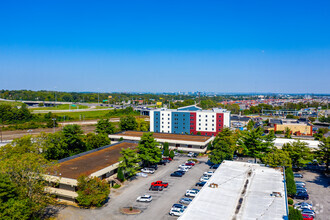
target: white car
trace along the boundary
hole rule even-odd
[[[139,196],[137,199],[138,202],[151,202],[152,201],[152,197],[149,195],[142,195],[144,196]]]
[[[211,175],[211,176],[215,173],[212,171],[208,171],[203,173],[205,174],[203,175],[207,175],[207,176]]]
[[[194,153],[192,152],[190,152],[186,155],[189,157],[193,157]]]
[[[188,166],[183,164],[179,166],[179,168],[188,169],[192,168],[190,167],[192,166]]]
[[[184,210],[180,209],[182,210],[172,209],[171,209],[169,213],[169,215],[174,216],[181,216],[183,214]]]
[[[153,174],[155,171],[155,169],[151,168],[145,168],[141,169],[142,172],[147,173]]]
[[[210,178],[211,177],[202,176],[200,179],[201,182],[207,182]]]
[[[183,171],[186,172],[190,170],[187,168],[178,168],[179,171]]]
[[[187,190],[185,194],[185,196],[195,197],[196,196],[198,192],[194,190]]]
[[[140,172],[136,174],[136,176],[140,176],[145,178],[148,177],[148,174]]]

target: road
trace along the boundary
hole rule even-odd
[[[139,177],[125,184],[124,186],[117,190],[111,189],[110,199],[106,206],[102,208],[90,210],[74,208],[75,207],[67,207],[59,212],[58,219],[62,220],[91,219],[99,219],[122,220],[131,219],[138,220],[161,219],[176,219],[176,217],[169,216],[168,213],[173,204],[178,202],[184,195],[187,189],[196,188],[195,184],[205,171],[209,170],[209,166],[205,164],[207,158],[200,159],[201,163],[197,164],[188,172],[182,177],[170,177],[170,173],[176,170],[179,165],[185,162],[189,158],[185,157],[178,157],[168,165],[159,167],[155,174],[149,175],[147,178]],[[168,188],[161,192],[151,192],[148,190],[150,183],[157,180],[161,180],[169,183]],[[130,206],[136,207],[142,210],[142,213],[135,215],[124,215],[118,210],[123,207],[132,207]],[[136,197],[146,194],[151,194],[154,200],[150,203],[140,203],[136,202]]]

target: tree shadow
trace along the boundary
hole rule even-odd
[[[56,218],[56,217],[60,211],[66,208],[67,206],[68,205],[60,204],[56,204],[58,205],[53,205],[46,207],[46,208],[42,216],[42,219]]]
[[[316,184],[325,187],[323,188],[328,188],[330,184],[330,177],[328,177],[322,172],[318,170],[306,170],[309,172],[318,174],[315,178],[314,180],[309,180],[305,182],[307,182]]]

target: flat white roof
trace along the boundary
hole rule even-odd
[[[224,161],[194,199],[179,220],[193,220],[238,219],[267,219],[271,220],[280,219],[282,220],[287,218],[285,191],[282,172],[280,169],[275,169],[262,166],[258,164],[254,164],[241,162],[228,161]],[[274,197],[270,195],[274,192],[280,192],[283,197]],[[212,183],[218,184],[218,188],[212,188],[208,186]],[[239,202],[242,198],[241,206]]]
[[[278,138],[277,137],[274,141],[274,145],[281,148],[284,144],[289,143],[296,142],[299,140],[295,139]],[[304,142],[308,144],[306,145],[310,148],[318,149],[318,145],[320,144],[320,141],[314,140],[304,140],[300,139],[301,142]]]

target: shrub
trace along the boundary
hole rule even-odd
[[[297,209],[295,209],[291,206],[289,206],[289,220],[303,220],[301,212]]]
[[[289,198],[288,200],[288,204],[291,205],[293,205],[293,199]]]
[[[116,189],[117,189],[121,187],[121,185],[117,184],[116,184],[112,187]]]
[[[173,159],[175,155],[174,156],[174,151],[170,151],[170,155],[169,153],[170,158],[172,158]]]
[[[167,157],[169,156],[169,150],[167,149],[165,149],[163,155]]]
[[[124,140],[123,137],[120,137],[119,140],[119,142]]]

